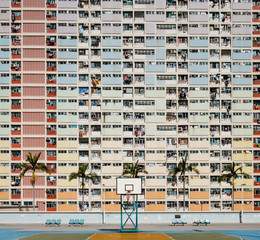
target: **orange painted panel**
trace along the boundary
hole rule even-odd
[[[150,204],[146,206],[146,211],[166,211],[166,205],[164,204]]]
[[[58,198],[59,200],[72,199],[77,199],[77,192],[58,192]]]
[[[9,192],[0,192],[0,200],[5,200],[9,199]]]
[[[120,195],[117,195],[116,192],[104,192],[102,193],[103,199],[107,200],[108,199],[120,199]]]
[[[202,204],[190,204],[190,211],[209,211],[209,204],[205,204],[201,205]]]
[[[204,192],[198,191],[191,191],[190,194],[190,199],[209,199],[209,192],[207,191],[202,191]]]
[[[165,192],[159,192],[157,191],[153,192],[150,191],[146,192],[146,199],[165,199],[166,197],[166,196]]]
[[[243,191],[243,199],[252,199],[253,197],[253,192],[251,191]],[[241,199],[242,197],[242,193],[240,192],[235,192],[234,194],[234,198],[237,199]]]
[[[114,211],[120,211],[120,205],[118,204],[105,204],[105,211],[109,212],[109,211],[113,212]]]
[[[251,204],[243,204],[243,211],[253,211],[253,205]],[[241,211],[242,209],[241,204],[235,204],[234,207],[234,211]]]
[[[77,204],[58,204],[58,211],[69,211],[76,212],[77,210]]]

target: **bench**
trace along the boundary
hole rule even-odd
[[[52,225],[56,226],[60,226],[61,222],[61,219],[56,219],[58,220],[54,219],[47,219],[45,223],[46,226],[54,226]]]
[[[69,222],[69,226],[73,226],[71,225],[76,226],[76,225],[83,226],[84,224],[84,219],[79,219],[81,220],[77,219],[70,219]]]
[[[174,219],[173,218],[172,223],[175,227],[175,225],[180,225],[185,226],[183,225],[188,223],[182,219]]]
[[[205,225],[206,227],[209,223],[210,225],[210,221],[206,219],[204,220],[200,220],[202,219],[198,220],[194,220],[194,222],[193,223],[198,226],[201,225]]]

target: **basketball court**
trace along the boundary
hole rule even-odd
[[[163,233],[96,233],[87,240],[123,240],[121,239],[128,240],[171,240],[173,239]]]

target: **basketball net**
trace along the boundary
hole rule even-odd
[[[127,202],[128,204],[131,196],[131,192],[133,192],[131,190],[127,190],[126,198],[127,200]]]

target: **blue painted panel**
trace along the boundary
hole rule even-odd
[[[189,59],[192,60],[208,60],[208,53],[206,52],[197,52],[199,53],[190,52],[189,55]]]
[[[146,47],[164,47],[165,45],[165,40],[148,39],[146,39]]]
[[[146,74],[145,77],[145,81],[147,85],[154,85],[155,83],[155,74]]]
[[[58,72],[77,72],[77,64],[58,64]]]
[[[2,38],[0,38],[0,46],[9,46],[10,44],[10,39]]]
[[[165,65],[156,65],[146,64],[145,69],[146,72],[165,72]]]
[[[10,52],[8,51],[0,51],[0,59],[6,59],[10,58]]]
[[[159,60],[165,60],[166,58],[166,53],[165,49],[156,49],[156,59]]]
[[[122,79],[119,77],[102,77],[102,84],[105,85],[121,85]]]
[[[77,46],[77,39],[58,39],[58,46]]]
[[[233,52],[233,54],[232,59],[235,60],[251,60],[251,52],[245,53],[239,53]]]
[[[0,71],[4,71],[5,72],[10,70],[10,64],[1,64],[0,62]]]
[[[120,52],[102,52],[102,59],[121,59],[122,57],[122,53]]]
[[[58,85],[76,85],[77,83],[77,77],[58,77]]]
[[[58,59],[77,59],[77,52],[68,52],[70,51],[63,52],[59,51],[61,52],[58,52]]]
[[[251,73],[252,71],[252,66],[250,65],[243,65],[245,66],[241,65],[233,65],[233,72],[236,73],[245,73],[243,72],[247,73]]]
[[[233,40],[232,42],[232,46],[235,47],[251,47],[252,43],[252,41],[250,40]]]
[[[189,72],[195,72],[193,73],[202,72],[208,72],[208,65],[189,65]]]
[[[155,57],[155,55],[146,55],[146,59],[147,59],[150,60],[148,59],[153,60]]]
[[[105,47],[121,47],[121,41],[122,43],[121,39],[102,39],[102,46]]]
[[[190,78],[189,80],[189,84],[194,85],[208,85],[208,78]]]
[[[102,71],[107,72],[121,72],[121,64],[119,65],[111,65],[113,64],[109,65],[103,65],[102,63]]]
[[[10,78],[8,77],[0,77],[0,84],[9,84]]]
[[[250,78],[233,78],[232,83],[234,85],[252,85],[252,79]]]
[[[189,40],[189,46],[192,47],[208,47],[209,43],[208,44],[208,40]]]

